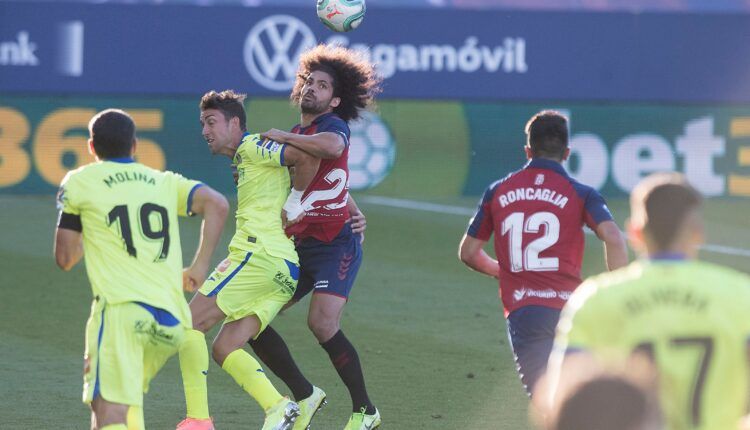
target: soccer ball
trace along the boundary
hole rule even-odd
[[[349,124],[351,130],[348,164],[350,173],[349,182],[350,188],[354,190],[364,190],[374,187],[387,177],[393,167],[396,153],[396,142],[388,127],[377,114],[367,111],[362,111],[359,119]]]
[[[346,32],[357,28],[363,20],[366,11],[365,0],[317,0],[317,15],[322,23],[335,32]]]

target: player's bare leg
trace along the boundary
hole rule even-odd
[[[91,403],[92,415],[91,425],[92,430],[98,430],[103,429],[108,426],[119,426],[123,429],[127,429],[127,417],[129,405],[114,403],[104,400],[101,396],[97,396]],[[116,429],[119,427],[111,427]]]
[[[309,328],[317,339],[319,343],[323,344],[332,338],[340,329],[340,319],[345,305],[347,301],[345,298],[328,294],[313,294],[310,303],[307,322]]]
[[[197,292],[189,304],[193,321],[193,329],[200,331],[204,333],[211,329],[219,322],[225,318],[226,316],[216,303],[216,296],[208,297],[198,292]]]
[[[253,397],[266,412],[266,418],[263,429],[285,430],[292,428],[294,422],[299,414],[299,408],[297,404],[282,396],[274,387],[265,375],[258,361],[242,349],[248,338],[253,338],[258,334],[261,328],[261,323],[257,316],[251,315],[241,319],[224,324],[214,341],[212,349],[213,358],[245,391]]]

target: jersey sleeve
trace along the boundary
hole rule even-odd
[[[598,332],[606,328],[606,311],[600,306],[593,302],[592,298],[597,290],[597,286],[590,281],[588,281],[577,288],[562,311],[557,333],[560,343],[556,340],[556,348],[562,348],[565,353],[573,352],[595,348],[597,343]]]
[[[488,187],[478,205],[476,213],[470,221],[467,231],[467,235],[485,241],[489,240],[492,234],[493,230],[491,207],[492,200],[496,186],[496,184],[494,184]]]
[[[56,198],[57,207],[61,212],[73,215],[80,216],[80,209],[75,198],[77,193],[76,184],[73,171],[67,173],[61,182]]]
[[[350,130],[346,122],[339,118],[334,116],[328,121],[327,121],[318,128],[318,132],[329,132],[337,134],[341,136],[344,140],[346,146],[350,146],[349,145]]]
[[[245,162],[255,165],[278,167],[285,166],[284,161],[284,155],[287,145],[268,139],[261,139],[259,135],[255,134],[245,138],[242,145],[238,149],[240,157],[238,164]]]
[[[191,211],[193,195],[197,189],[204,185],[204,184],[199,181],[189,179],[179,174],[172,172],[166,172],[174,182],[177,194],[177,210],[179,216],[192,216],[195,214]]]
[[[83,231],[83,226],[81,220],[80,203],[74,197],[80,194],[72,172],[68,172],[62,181],[56,196],[56,203],[59,211],[57,224],[58,228],[66,229],[81,232]]]
[[[595,230],[600,223],[606,221],[612,221],[613,219],[611,212],[602,196],[597,191],[592,188],[587,194],[584,203],[584,221],[589,228]]]

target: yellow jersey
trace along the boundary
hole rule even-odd
[[[283,258],[296,264],[299,260],[293,243],[283,231],[281,218],[282,208],[290,192],[291,182],[289,171],[284,164],[284,153],[287,145],[263,139],[257,134],[246,133],[233,159],[238,175],[237,189],[238,207],[236,214],[236,232],[229,245],[230,253],[235,252],[244,253],[262,251],[272,256]]]
[[[182,271],[183,265],[177,215],[188,216],[193,192],[202,184],[175,173],[158,171],[128,159],[117,159],[92,163],[69,172],[62,181],[58,198],[61,212],[80,217],[86,268],[94,296],[101,296],[107,303],[140,302],[168,311],[185,326],[192,327],[190,312],[182,291]]]
[[[750,337],[750,277],[739,272],[709,263],[694,261],[653,260],[635,262],[625,268],[588,279],[574,293],[562,313],[550,363],[560,363],[560,354],[577,350],[589,351],[604,362],[621,361],[637,349],[651,356],[658,370],[661,406],[670,429],[735,429],[742,415],[747,413],[749,386],[748,341]]]

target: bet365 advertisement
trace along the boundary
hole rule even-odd
[[[441,102],[405,100],[383,100],[376,111],[351,124],[352,135],[350,153],[351,189],[383,195],[416,199],[480,194],[490,182],[523,165],[524,124],[538,109],[553,108],[562,111],[571,118],[571,157],[567,165],[573,176],[611,196],[625,195],[643,176],[655,171],[672,170],[683,171],[705,196],[750,196],[750,107],[742,107],[536,103],[526,104]],[[228,159],[211,156],[202,138],[198,118],[197,98],[90,98],[0,97],[0,194],[53,193],[66,171],[93,160],[86,146],[88,121],[97,111],[114,106],[130,111],[138,127],[137,160],[156,168],[166,168],[203,181],[230,195],[233,189]],[[299,117],[285,98],[252,98],[247,101],[248,127],[255,133],[271,128],[290,129]]]

